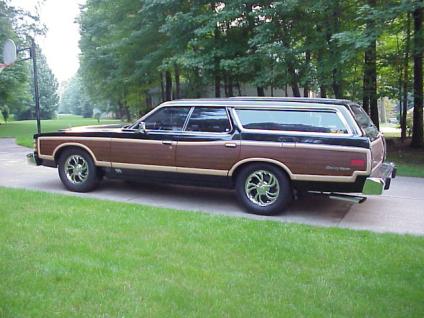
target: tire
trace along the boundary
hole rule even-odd
[[[292,188],[289,179],[281,169],[273,165],[264,163],[252,164],[242,169],[238,175],[236,181],[236,191],[239,202],[246,208],[249,213],[264,215],[273,215],[281,213],[288,205],[292,201],[293,197]]]
[[[79,148],[68,148],[63,151],[58,161],[58,168],[59,176],[62,182],[67,189],[74,192],[88,192],[94,190],[98,185],[103,175],[98,170],[94,163],[92,158],[86,151]]]

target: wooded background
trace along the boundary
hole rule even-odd
[[[294,96],[314,94],[321,97],[347,98],[361,103],[376,125],[379,125],[377,102],[378,98],[387,97],[395,101],[402,128],[402,137],[406,137],[407,110],[413,108],[413,121],[412,146],[423,146],[423,79],[422,75],[423,41],[423,0],[343,0],[230,1],[112,0],[108,1],[88,0],[81,10],[80,70],[76,76],[65,85],[60,107],[62,111],[91,116],[94,109],[115,114],[128,120],[145,112],[155,106],[151,96],[156,90],[163,101],[185,97],[202,97],[211,86],[216,97],[240,95],[240,85],[249,85],[256,88],[256,95],[263,96],[266,90],[270,96],[278,89],[290,88]],[[12,112],[19,115],[30,104],[29,71],[21,64],[0,73],[0,105],[8,105]],[[1,20],[0,42],[9,37],[25,43],[25,32],[16,20],[25,13],[14,10],[4,0],[0,0]],[[47,76],[45,94],[56,94],[57,85],[52,74]],[[33,17],[34,21],[27,29],[35,28],[40,34],[43,30],[38,24],[37,17]],[[50,105],[58,102],[46,99],[42,106],[46,115]],[[49,74],[48,68],[42,73]]]

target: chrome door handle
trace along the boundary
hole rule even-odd
[[[165,145],[172,145],[173,144],[172,141],[162,141],[162,144]]]
[[[225,143],[225,147],[232,148],[236,148],[237,146],[237,144],[235,143]]]

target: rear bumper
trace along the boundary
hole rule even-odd
[[[391,179],[396,177],[397,168],[394,163],[388,162],[384,162],[381,166],[374,171],[365,181],[363,188],[362,193],[368,195],[381,195],[384,190],[390,189]]]

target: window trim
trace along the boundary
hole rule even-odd
[[[339,136],[350,137],[354,135],[350,126],[341,112],[338,108],[329,106],[329,107],[316,108],[304,107],[293,107],[287,106],[275,108],[276,107],[264,108],[255,108],[249,107],[237,106],[231,108],[232,114],[241,132],[250,133],[282,134],[293,135],[297,136],[302,135],[327,136]],[[246,128],[242,125],[241,121],[237,114],[236,110],[256,110],[260,111],[262,110],[301,111],[328,111],[335,112],[346,129],[348,133],[335,133],[313,132],[309,132],[281,130],[252,129]]]
[[[188,134],[198,134],[202,135],[206,134],[211,135],[228,135],[233,133],[234,131],[234,127],[231,118],[229,110],[227,106],[206,106],[200,105],[198,106],[192,106],[192,110],[190,111],[185,124],[182,132]],[[194,131],[187,131],[186,129],[191,118],[193,111],[194,113],[195,108],[223,108],[226,113],[228,123],[229,122],[230,126],[230,130],[226,132],[214,132]]]

